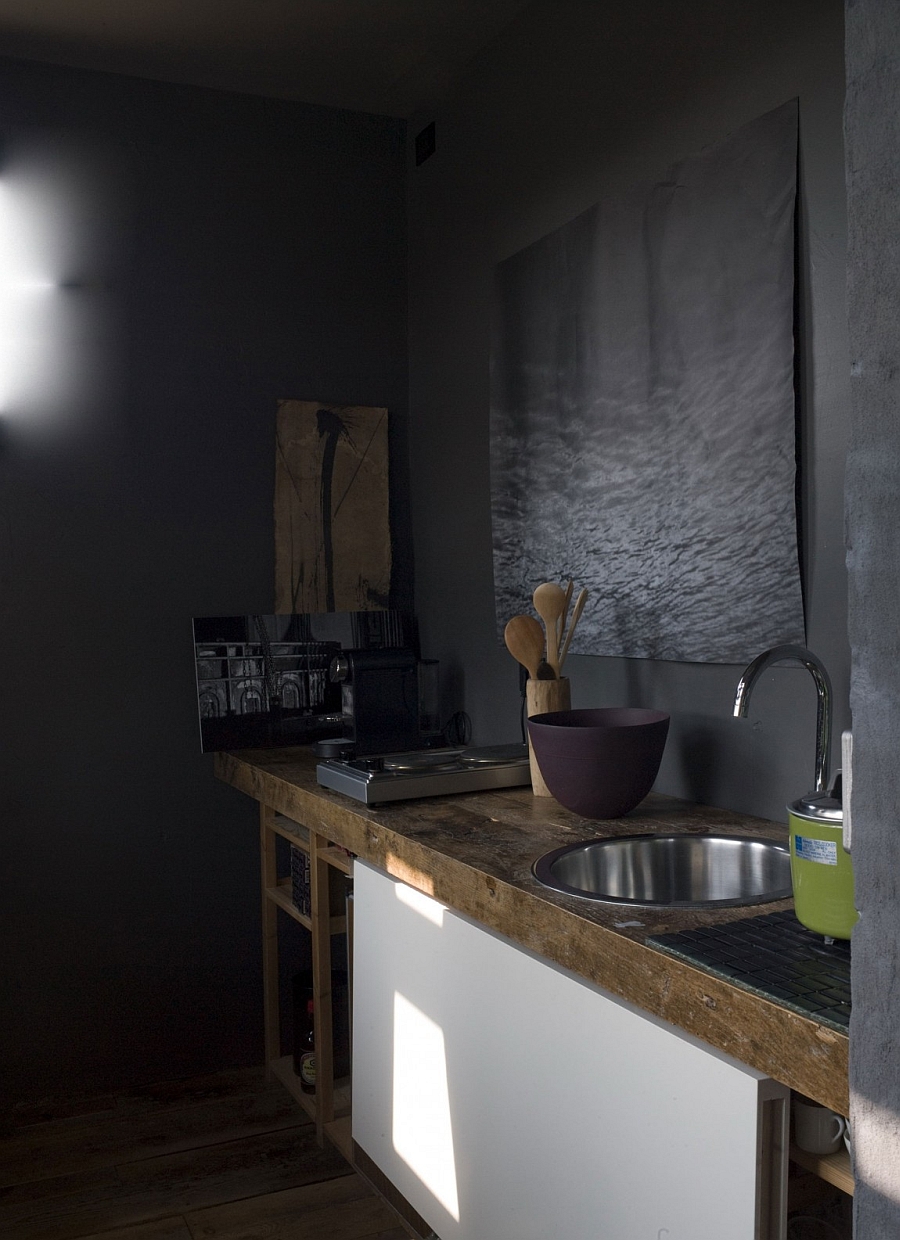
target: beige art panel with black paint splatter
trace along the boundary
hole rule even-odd
[[[277,411],[275,494],[275,610],[278,614],[335,611],[378,610],[388,606],[392,562],[389,517],[388,418],[387,409],[328,405],[312,401],[281,400]]]

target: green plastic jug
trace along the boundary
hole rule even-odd
[[[854,901],[854,880],[851,856],[843,848],[843,814],[839,771],[828,793],[812,793],[788,805],[790,837],[791,866],[796,916],[804,926],[827,937],[849,939],[858,915]]]

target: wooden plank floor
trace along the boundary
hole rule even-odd
[[[200,1079],[137,1089],[128,1094],[59,1109],[37,1107],[19,1113],[17,1128],[0,1143],[0,1236],[5,1240],[330,1240],[409,1240],[393,1214],[333,1148],[319,1149],[309,1118],[277,1083],[266,1083],[262,1069],[230,1072]]]

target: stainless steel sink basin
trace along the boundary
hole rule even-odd
[[[540,883],[559,892],[588,899],[619,904],[694,908],[744,906],[783,899],[792,896],[789,845],[756,838],[707,834],[658,836],[642,835],[594,840],[570,845],[545,854],[533,864],[533,873]]]

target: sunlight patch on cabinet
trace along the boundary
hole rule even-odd
[[[393,1077],[393,1145],[396,1152],[454,1219],[459,1221],[459,1207],[444,1035],[440,1027],[400,993],[394,993]]]

